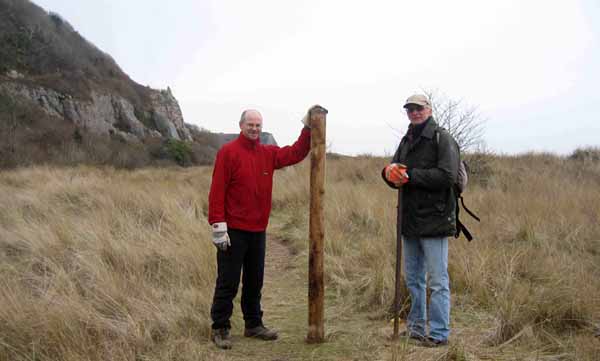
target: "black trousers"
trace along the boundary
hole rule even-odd
[[[233,310],[233,300],[237,293],[240,281],[240,275],[243,270],[241,304],[246,329],[262,325],[261,292],[263,286],[264,272],[266,232],[251,232],[229,228],[228,233],[232,245],[225,251],[217,250],[217,278],[211,311],[212,329],[231,328],[230,320]]]

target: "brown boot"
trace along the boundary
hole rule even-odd
[[[278,334],[275,330],[271,330],[267,328],[262,325],[252,328],[246,328],[244,334],[245,337],[250,337],[257,338],[263,340],[275,340],[278,338]]]
[[[424,336],[414,332],[407,330],[400,332],[399,335],[400,338],[409,339],[419,342],[423,342],[427,340],[427,337]]]
[[[211,338],[213,342],[218,348],[223,349],[231,349],[232,345],[231,338],[229,333],[229,329],[225,328],[220,328],[222,329],[213,329],[212,332]]]

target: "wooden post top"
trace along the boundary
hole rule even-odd
[[[328,114],[328,110],[318,105],[317,105],[310,110],[310,123],[312,128],[313,124],[313,123],[317,123],[317,122],[322,125],[325,120],[326,117],[324,117]],[[318,124],[314,124],[315,127]]]

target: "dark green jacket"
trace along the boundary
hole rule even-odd
[[[402,235],[409,237],[436,237],[453,236],[456,231],[456,197],[453,185],[456,181],[460,159],[459,148],[453,137],[430,117],[420,135],[410,143],[406,135],[402,140],[391,162],[406,164],[410,176],[408,182],[403,186],[402,203]],[[393,184],[386,181],[391,187],[396,188]]]

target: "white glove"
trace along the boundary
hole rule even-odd
[[[226,222],[217,222],[212,224],[213,239],[213,243],[218,249],[222,251],[226,251],[231,244],[230,239],[227,232],[227,226]]]
[[[310,128],[310,112],[311,111],[307,112],[301,120],[302,123],[305,127]]]

